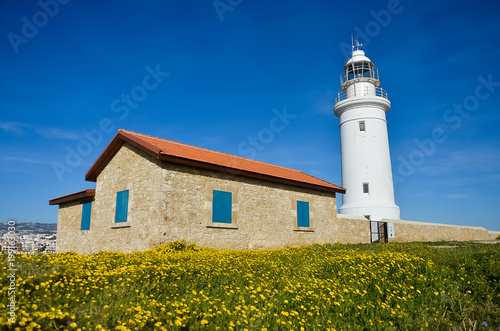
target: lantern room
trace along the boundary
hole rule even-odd
[[[352,84],[355,80],[360,81],[364,81],[364,80],[372,82],[377,88],[380,84],[379,79],[378,69],[374,65],[369,58],[365,56],[365,52],[362,50],[354,50],[352,54],[351,58],[348,59],[344,67],[344,71],[341,77],[341,88],[344,92],[348,85]]]
[[[387,98],[386,92],[380,88],[379,74],[378,70],[368,57],[365,56],[365,51],[358,49],[353,51],[351,56],[344,65],[344,70],[340,78],[341,82],[341,89],[343,92],[339,93],[336,103],[347,98],[369,96],[375,96]]]

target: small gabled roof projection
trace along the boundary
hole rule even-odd
[[[77,201],[84,201],[93,199],[95,195],[95,189],[88,189],[81,191],[70,194],[60,197],[49,200],[49,205],[60,205],[60,204],[72,202]]]
[[[180,164],[242,176],[254,178],[318,190],[330,192],[345,193],[345,189],[341,187],[296,170],[219,152],[193,146],[155,137],[120,129],[116,135],[87,172],[85,177],[86,181],[96,181],[99,174],[109,162],[125,141],[162,161]]]

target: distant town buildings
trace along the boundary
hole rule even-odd
[[[3,254],[8,248],[14,248],[18,253],[31,254],[38,254],[55,253],[56,243],[56,230],[48,230],[42,231],[36,228],[22,229],[22,227],[14,227],[17,231],[9,231],[6,229],[0,229],[0,250]],[[14,239],[12,242],[12,236]],[[14,245],[11,245],[13,241]]]

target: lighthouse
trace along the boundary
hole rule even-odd
[[[341,78],[341,91],[335,101],[334,113],[340,120],[342,186],[347,189],[343,197],[343,204],[339,211],[342,214],[364,216],[371,220],[377,221],[384,218],[393,219],[400,219],[400,209],[395,203],[386,116],[391,107],[387,93],[380,86],[378,70],[366,55],[364,51],[359,49],[360,45],[356,42],[352,49],[351,57],[346,61]]]

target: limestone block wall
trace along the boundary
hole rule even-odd
[[[157,159],[126,143],[118,152],[97,178],[95,196],[92,204],[90,230],[80,230],[82,205],[73,203],[61,205],[59,211],[57,239],[57,251],[60,252],[72,250],[83,254],[94,253],[100,250],[130,251],[147,249],[155,247],[154,235],[162,231],[160,221],[161,210],[160,193],[161,168]],[[126,223],[115,223],[116,196],[118,191],[129,190],[128,215]]]
[[[60,205],[59,208],[58,215],[57,230],[56,251],[59,252],[71,250],[73,239],[75,235],[79,234],[81,226],[82,208],[82,204],[79,202],[73,202]]]
[[[489,236],[489,240],[496,240],[496,238],[500,236],[500,231],[488,231]]]
[[[479,227],[469,226],[453,225],[434,223],[420,222],[400,220],[393,220],[383,219],[382,221],[394,224],[394,228],[395,238],[389,238],[389,242],[400,242],[423,241],[462,241],[485,240],[492,240],[490,233],[485,228]]]
[[[124,144],[100,174],[97,178],[95,196],[95,202],[92,209],[93,214],[90,231],[95,235],[94,245],[88,250],[95,253],[96,249],[124,251],[142,250],[155,247],[155,236],[161,229],[161,211],[160,190],[161,172],[160,161],[135,147],[128,144]],[[115,223],[117,191],[129,190],[127,222]]]
[[[341,243],[371,243],[370,225],[370,221],[364,217],[360,216],[349,215],[343,214],[337,214],[337,219],[335,223],[337,230],[337,241]]]
[[[244,249],[257,249],[278,248],[293,245],[334,242],[338,239],[335,225],[336,209],[336,201],[334,193],[325,193],[269,182],[183,166],[164,163],[162,185],[163,199],[166,203],[166,207],[163,211],[163,218],[169,225],[165,240],[169,241],[186,239],[190,242],[195,242],[203,246],[221,248]],[[213,190],[231,191],[233,200],[231,224],[212,223],[212,194]],[[297,200],[309,202],[310,208],[310,228],[297,228]]]

